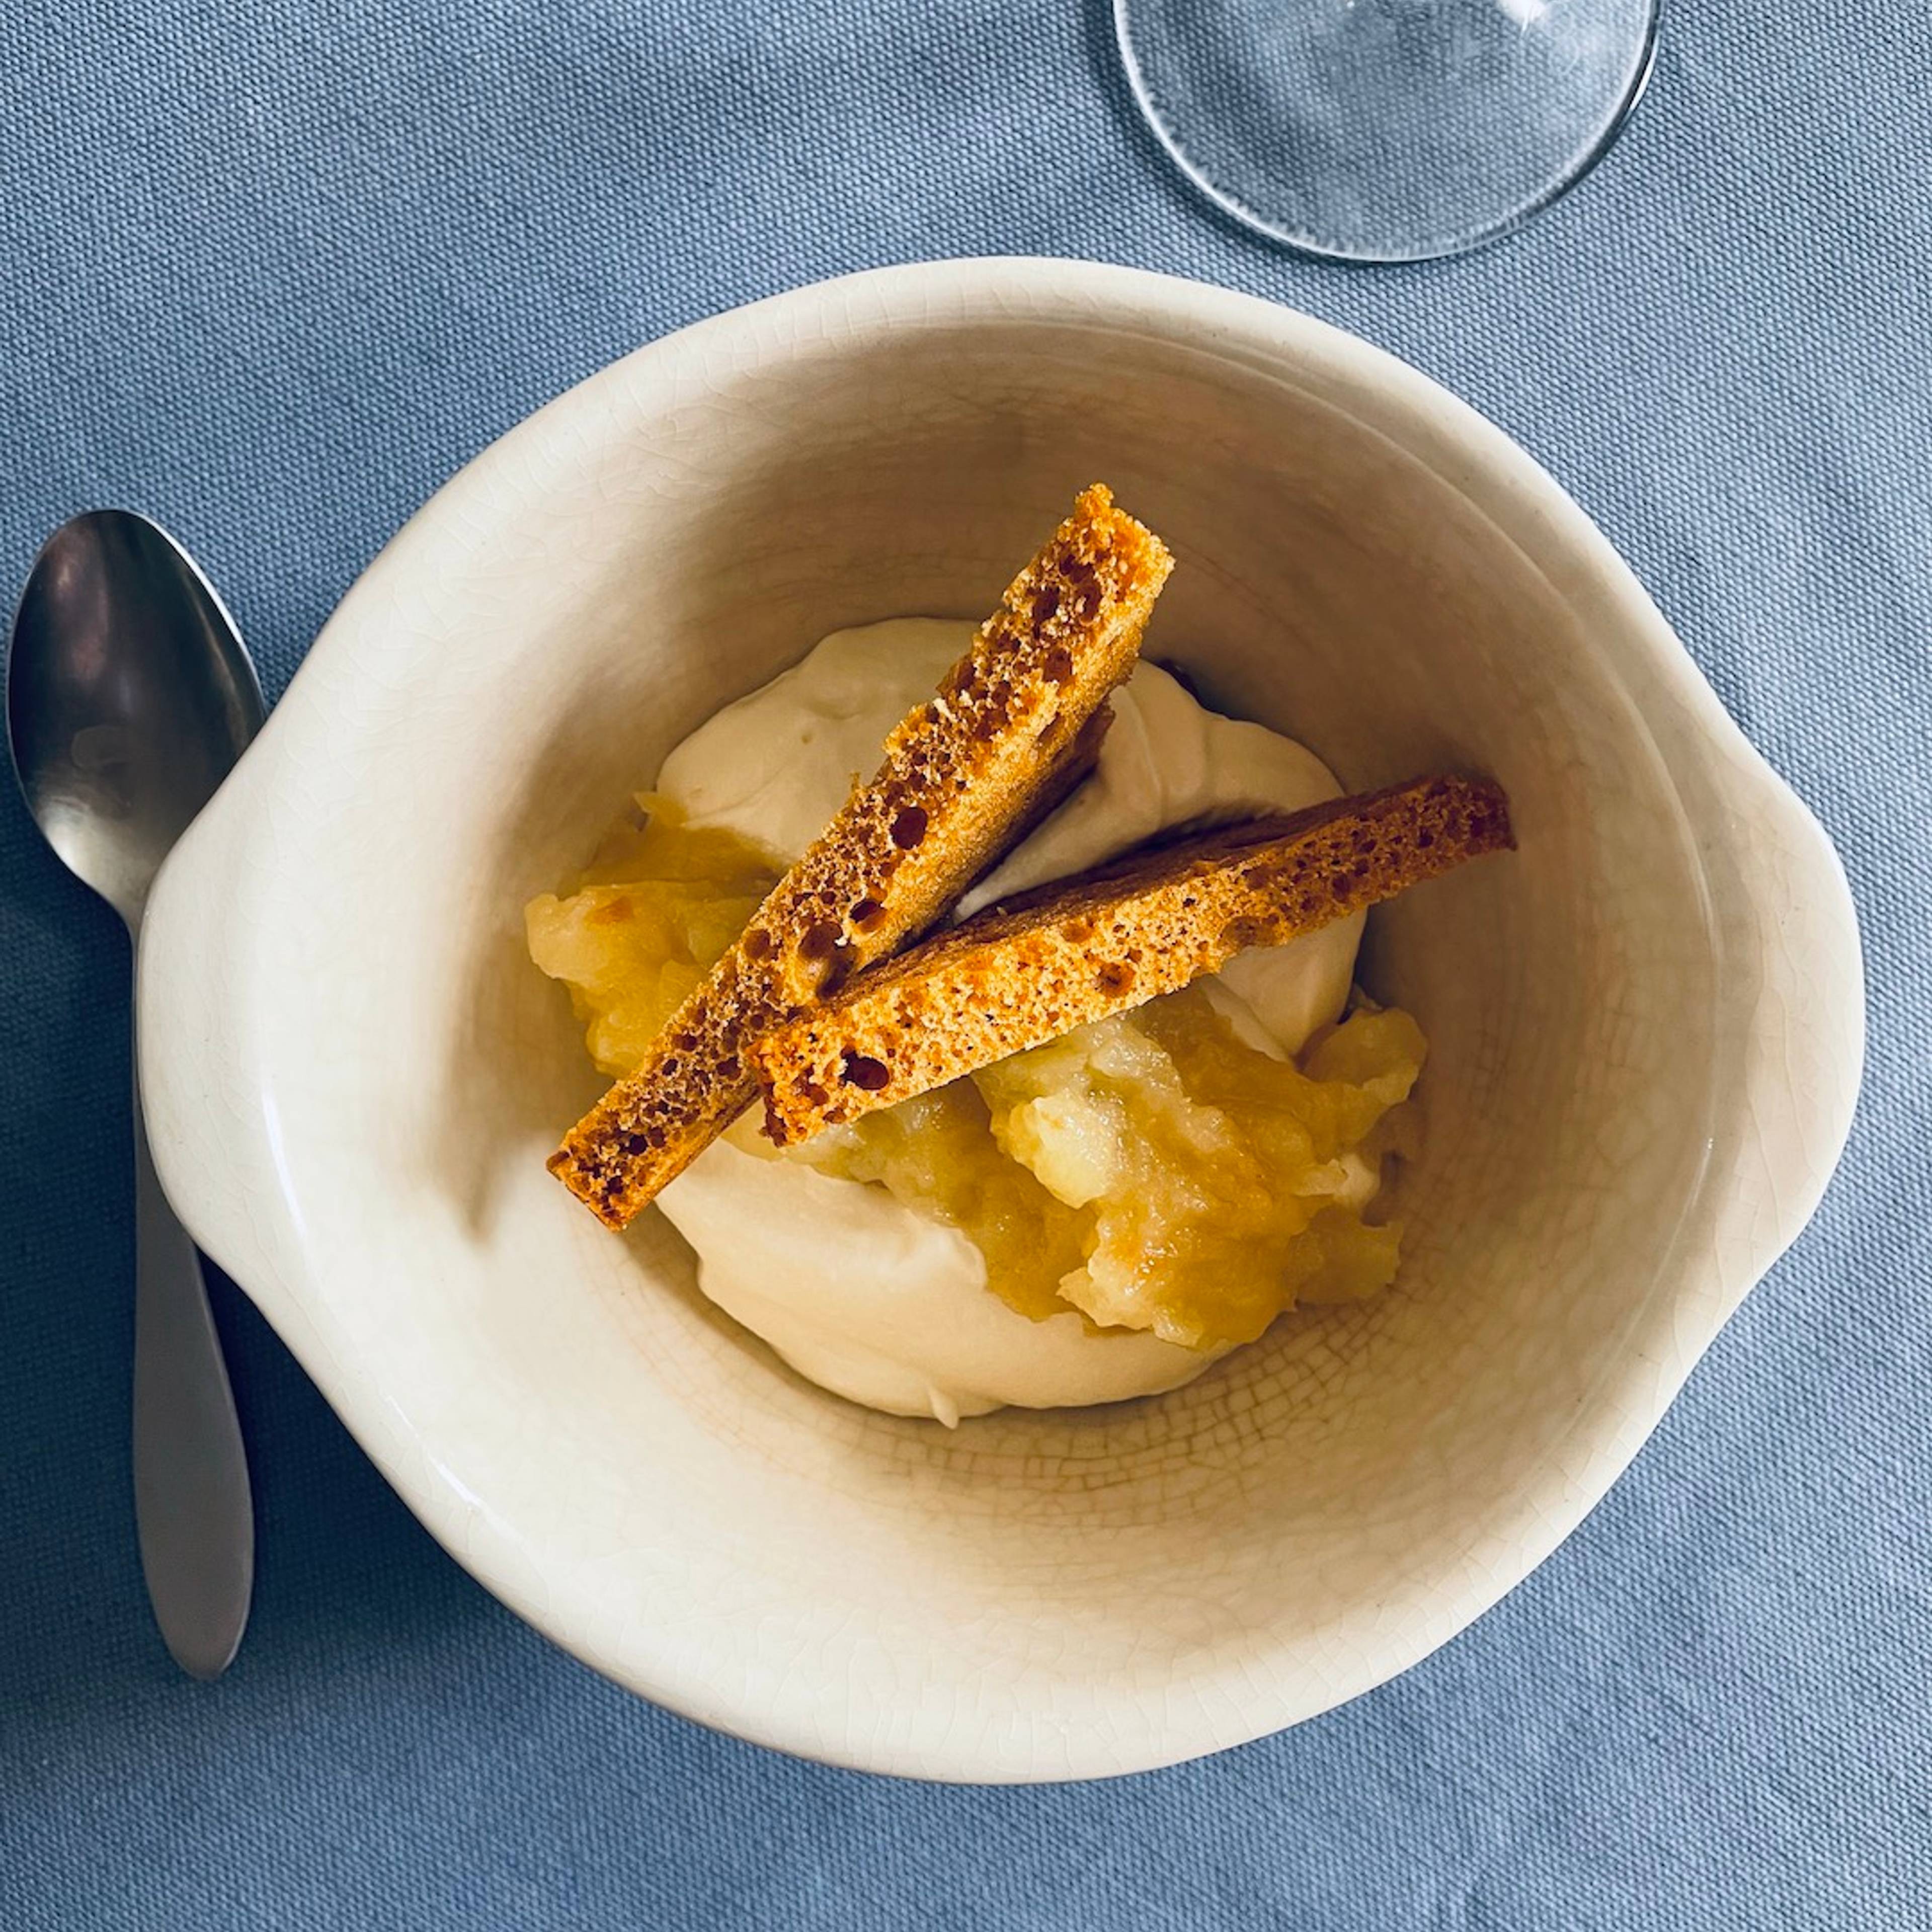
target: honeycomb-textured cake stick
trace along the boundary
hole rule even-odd
[[[875,1108],[893,1105],[1096,1020],[1180,988],[1250,946],[1282,944],[1513,842],[1505,795],[1492,781],[1438,776],[1324,805],[1292,816],[1255,820],[1133,855],[1102,870],[988,910],[861,975],[828,1001],[752,1046],[752,1064],[764,1096],[766,1136],[785,1146]]]
[[[931,700],[914,710],[886,739],[882,764],[775,886],[741,936],[668,1023],[645,1060],[572,1129],[548,1166],[608,1226],[622,1227],[745,1108],[755,1094],[748,1054],[752,1044],[935,922],[1063,790],[1095,742],[1094,716],[1136,662],[1144,624],[1172,563],[1166,547],[1095,484],[1016,580]]]

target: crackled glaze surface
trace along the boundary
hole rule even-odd
[[[1410,370],[1310,320],[1254,301],[1118,269],[1004,262],[898,269],[801,292],[684,332],[616,364],[527,422],[441,492],[376,562],[330,623],[260,743],[165,871],[142,956],[147,1088],[163,1177],[198,1238],[249,1290],[434,1532],[503,1598],[598,1668],[694,1717],[813,1756],[932,1777],[1039,1778],[1126,1771],[1201,1753],[1292,1723],[1377,1683],[1455,1633],[1541,1558],[1614,1479],[1730,1310],[1809,1215],[1842,1143],[1858,1076],[1863,1010],[1851,904],[1822,834],[1739,737],[1634,581],[1576,508],[1511,444]],[[1405,1180],[1408,1260],[1396,1291],[1368,1306],[1292,1318],[1186,1390],[1107,1412],[989,1418],[952,1432],[858,1411],[803,1384],[694,1294],[688,1253],[659,1217],[610,1236],[549,1180],[541,1157],[592,1091],[562,997],[524,957],[520,906],[579,860],[611,808],[694,724],[839,626],[908,610],[975,615],[1078,485],[1102,477],[1180,559],[1148,646],[1188,665],[1211,700],[1301,735],[1358,786],[1444,764],[1493,770],[1513,793],[1522,851],[1402,901],[1372,922],[1365,976],[1418,1013],[1431,1040],[1425,1153]]]

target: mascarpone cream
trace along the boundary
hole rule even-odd
[[[830,1176],[770,1154],[742,1123],[662,1194],[657,1204],[698,1252],[701,1289],[812,1381],[854,1400],[894,1414],[932,1415],[947,1424],[1004,1406],[1076,1406],[1165,1391],[1192,1379],[1216,1358],[1141,1332],[1094,1332],[1075,1312],[1032,1322],[988,1290],[983,1257],[964,1233],[920,1216],[879,1187]],[[842,804],[854,781],[875,768],[884,738],[966,649],[973,627],[952,620],[902,619],[832,633],[798,665],[713,716],[667,757],[654,790],[680,807],[691,824],[732,831],[782,868],[797,856]],[[1305,807],[1341,795],[1335,776],[1307,749],[1275,732],[1209,712],[1159,666],[1143,662],[1112,700],[1115,715],[1093,776],[962,904],[962,916],[1000,896],[1083,871],[1170,826]],[[1282,947],[1243,953],[1202,987],[1247,1044],[1285,1058],[1343,1010],[1363,923],[1359,916]]]

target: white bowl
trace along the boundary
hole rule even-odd
[[[370,1454],[439,1539],[505,1601],[599,1670],[692,1718],[816,1759],[931,1778],[1024,1780],[1124,1772],[1202,1754],[1292,1724],[1389,1678],[1461,1628],[1547,1555],[1630,1459],[1729,1312],[1808,1219],[1846,1134],[1862,1058],[1862,982],[1852,904],[1826,837],[1741,736],[1625,566],[1557,485],[1498,432],[1414,370],[1329,327],[1251,298],[1110,267],[998,260],[898,268],[800,291],[681,332],[604,370],[487,451],[415,518],[342,603],[256,746],[166,867],[150,908],[141,963],[142,1074],[164,1182],[197,1239],[254,1296]],[[808,1386],[695,1294],[687,1250],[655,1214],[624,1238],[604,1232],[543,1171],[554,1138],[598,1090],[562,997],[524,957],[520,907],[583,860],[601,826],[678,737],[836,626],[905,612],[979,616],[1080,485],[1099,477],[1164,536],[1180,561],[1150,638],[1228,707],[1303,735],[1357,786],[1444,766],[1495,772],[1513,794],[1522,848],[1385,909],[1364,956],[1372,987],[1415,1010],[1431,1039],[1424,1151],[1406,1179],[1406,1262],[1396,1289],[1360,1309],[1292,1316],[1184,1392],[1106,1411],[1004,1414],[946,1430],[865,1412]]]

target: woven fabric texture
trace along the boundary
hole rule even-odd
[[[617,355],[691,320],[812,279],[889,261],[1002,251],[1094,257],[1196,276],[1304,308],[1387,346],[1470,398],[1550,466],[1628,556],[1742,725],[1828,824],[1852,874],[1869,952],[1871,1058],[1852,1148],[1817,1221],[1732,1322],[1628,1476],[1552,1562],[1472,1630],[1398,1682],[1296,1732],[1184,1768],[1102,1785],[1023,1790],[939,1790],[823,1770],[708,1734],[598,1681],[504,1612],[428,1542],[242,1298],[221,1294],[260,1498],[260,1587],[247,1646],[218,1687],[192,1685],[169,1666],[146,1614],[131,1534],[126,950],[112,917],[58,868],[9,790],[0,816],[0,1928],[1909,1928],[1932,1913],[1932,1031],[1928,1031],[1932,802],[1932,37],[1914,0],[1718,0],[1670,10],[1653,91],[1602,169],[1520,237],[1469,259],[1413,268],[1348,272],[1270,252],[1198,203],[1131,118],[1102,0],[14,0],[0,37],[0,581],[11,590],[58,519],[104,501],[146,508],[190,544],[235,610],[274,692],[374,550],[450,472],[536,405]]]

